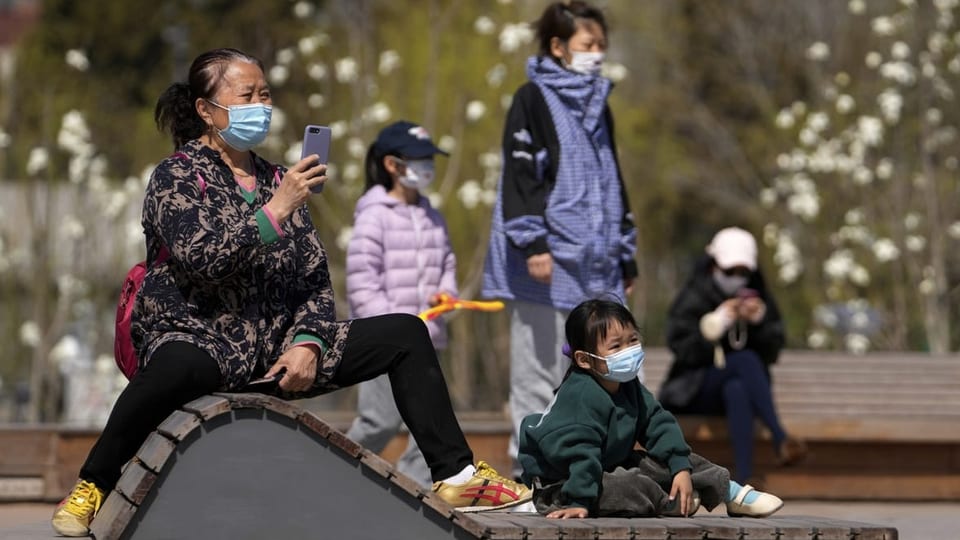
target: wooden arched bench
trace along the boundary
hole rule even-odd
[[[536,514],[497,512],[470,514],[459,512],[406,477],[395,472],[391,464],[353,442],[313,414],[283,400],[259,394],[213,394],[191,402],[165,420],[138,451],[91,526],[97,540],[156,538],[226,538],[447,539],[484,538],[488,539],[577,538],[603,539],[692,538],[700,539],[753,537],[882,540],[896,539],[897,529],[861,523],[815,518],[740,519],[701,514],[691,518],[666,518],[550,520]]]

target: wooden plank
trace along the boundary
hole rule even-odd
[[[152,471],[159,474],[168,458],[175,451],[175,445],[173,442],[157,432],[152,432],[138,451],[136,456],[143,465],[143,466]]]
[[[115,489],[133,504],[139,506],[147,495],[157,479],[157,475],[139,463],[134,461],[129,464],[124,471]]]
[[[201,418],[193,413],[179,410],[172,413],[157,427],[157,431],[175,441],[181,441],[191,432],[195,429],[200,426]]]
[[[692,518],[634,518],[633,533],[636,539],[659,538],[667,538],[671,540],[700,540],[705,538],[703,528]]]
[[[463,530],[475,538],[483,538],[486,531],[485,527],[479,522],[473,519],[471,515],[455,511],[451,517],[454,526]]]
[[[504,523],[511,523],[518,528],[524,530],[526,540],[555,540],[564,538],[561,528],[562,523],[566,521],[581,521],[579,520],[567,520],[549,519],[538,514],[534,515],[517,516],[507,512],[503,512],[500,518]]]
[[[508,520],[503,520],[503,513],[497,513],[489,512],[487,513],[479,513],[463,514],[465,519],[470,519],[480,527],[483,531],[483,538],[491,540],[526,540],[526,531],[525,527],[519,527]]]
[[[138,508],[128,501],[119,492],[112,492],[102,506],[91,524],[91,533],[98,540],[116,540],[120,538],[124,530],[129,523]]]
[[[695,515],[690,518],[669,518],[672,520],[687,521],[691,521],[705,533],[705,538],[728,540],[738,540],[742,537],[740,523],[743,519],[732,518],[724,516],[706,515],[699,516]],[[775,532],[771,528],[770,533]]]
[[[183,410],[194,413],[202,419],[207,420],[215,416],[229,412],[231,408],[229,400],[221,396],[207,395],[199,398],[188,403],[182,407]]]
[[[308,411],[302,411],[297,419],[302,428],[308,429],[322,438],[325,439],[329,437],[330,433],[336,431],[332,428],[317,415]]]

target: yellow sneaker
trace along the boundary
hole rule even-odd
[[[476,471],[468,481],[460,484],[454,484],[443,482],[434,482],[432,491],[446,502],[461,511],[470,512],[486,511],[506,508],[521,504],[532,499],[532,491],[522,484],[510,480],[501,476],[484,461],[479,461],[476,467]]]
[[[72,491],[57,507],[52,519],[52,525],[55,531],[63,536],[72,537],[84,537],[90,534],[89,525],[100,508],[105,496],[104,492],[91,482],[80,480]]]

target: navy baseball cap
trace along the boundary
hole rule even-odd
[[[433,143],[427,130],[421,126],[408,121],[400,120],[382,129],[376,140],[375,144],[381,155],[395,154],[410,159],[422,159],[429,158],[437,154],[449,155]]]

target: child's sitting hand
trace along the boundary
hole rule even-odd
[[[680,511],[683,516],[687,516],[693,507],[693,489],[690,470],[684,470],[677,473],[674,477],[669,498],[672,502],[679,494],[680,498]]]
[[[588,517],[588,510],[581,507],[570,507],[553,511],[546,515],[547,518],[558,519],[574,518],[579,519]],[[689,479],[689,472],[688,477]]]

